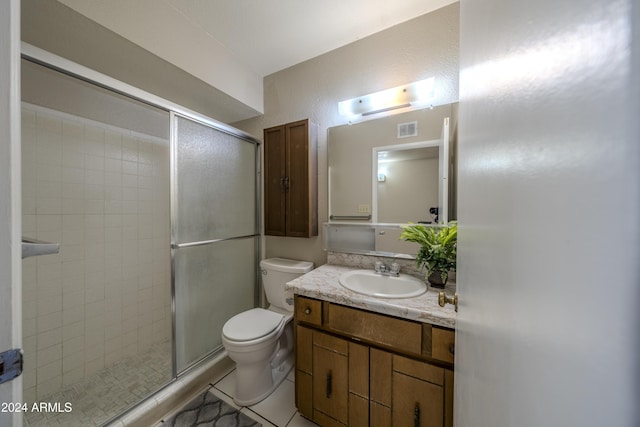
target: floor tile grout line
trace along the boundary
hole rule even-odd
[[[289,425],[295,417],[297,414],[297,408],[293,413],[289,419],[286,423],[285,426],[281,426],[284,427],[285,427]]]
[[[218,392],[223,394],[231,399],[233,399],[233,397],[234,396],[230,395],[224,391],[214,386],[215,390],[218,391]],[[241,406],[240,408],[242,408]]]
[[[278,427],[282,427],[284,426],[279,426],[267,418],[263,415],[253,410],[249,407],[242,407],[245,408],[249,411],[255,414],[262,419],[266,421],[273,426]]]

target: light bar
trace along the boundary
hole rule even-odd
[[[360,114],[365,115],[369,115],[391,110],[408,107],[413,104],[426,102],[434,97],[434,87],[435,79],[432,77],[427,79],[381,91],[339,102],[338,106],[340,114],[346,116],[351,116]]]

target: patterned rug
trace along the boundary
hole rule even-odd
[[[208,389],[188,404],[174,416],[164,422],[163,426],[180,427],[206,426],[227,427],[259,427],[261,424],[253,420],[246,415],[241,413],[215,396]]]

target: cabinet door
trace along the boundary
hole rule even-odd
[[[286,235],[294,237],[309,237],[317,234],[317,211],[316,202],[317,198],[315,180],[317,180],[316,161],[314,140],[310,135],[310,128],[308,120],[303,120],[285,125],[286,156],[287,154],[285,184],[287,193],[286,204],[287,221],[286,226]]]
[[[424,427],[442,427],[444,406],[443,397],[443,387],[394,371],[392,382],[393,393],[392,414],[392,425],[395,427],[413,427],[417,426]]]
[[[314,331],[313,336],[313,397],[314,419],[318,420],[323,414],[316,416],[316,410],[344,424],[348,424],[348,404],[349,400],[348,385],[348,342],[342,339]]]
[[[369,379],[370,397],[370,427],[391,427],[391,413],[392,391],[392,353],[374,348],[370,348],[370,375]]]
[[[303,120],[264,130],[264,165],[265,235],[300,237],[309,237],[318,235],[317,214],[317,131],[315,125],[310,124],[308,120]]]
[[[349,372],[348,378],[349,384],[349,426],[354,427],[369,427],[369,347],[359,344],[353,342],[349,342],[348,354]]]
[[[313,418],[313,403],[312,399],[313,393],[313,346],[312,342],[313,330],[298,325],[296,328],[296,361],[295,394],[296,406],[301,414],[309,419]]]
[[[286,194],[285,179],[287,175],[286,166],[286,161],[285,126],[278,126],[264,130],[264,186],[265,208],[265,235],[284,236],[286,233],[286,213]]]

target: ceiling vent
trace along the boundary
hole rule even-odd
[[[417,121],[412,122],[397,124],[397,138],[405,138],[410,137],[417,136]]]

